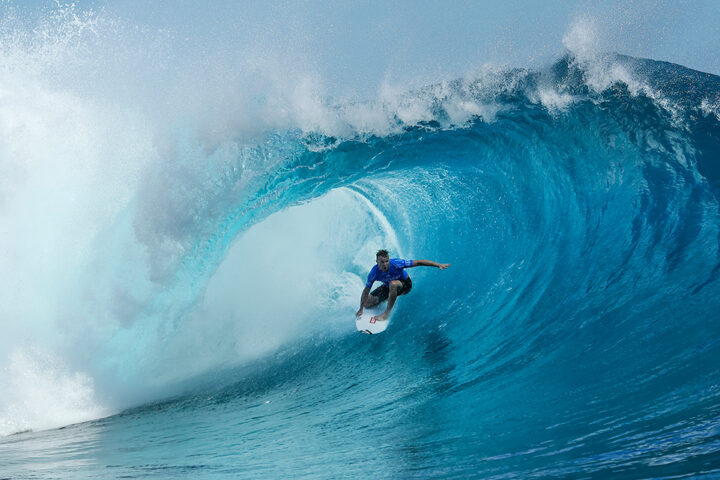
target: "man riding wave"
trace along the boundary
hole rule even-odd
[[[408,294],[412,288],[412,282],[405,269],[420,266],[429,266],[438,268],[442,270],[448,268],[451,264],[443,264],[427,260],[390,259],[388,251],[383,249],[376,252],[376,264],[369,272],[365,286],[361,296],[361,305],[355,316],[360,317],[364,309],[372,307],[387,299],[388,303],[385,312],[372,318],[376,321],[381,321],[387,319],[398,296]],[[371,292],[370,289],[376,280],[384,284]]]

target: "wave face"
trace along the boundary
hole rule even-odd
[[[72,96],[40,96],[27,85],[5,83],[3,155],[28,157],[28,168],[6,161],[1,203],[4,222],[15,234],[4,241],[3,271],[18,272],[0,295],[13,322],[0,344],[6,357],[2,377],[1,434],[46,428],[122,413],[56,430],[19,433],[0,440],[1,475],[20,478],[49,471],[61,478],[130,475],[275,478],[289,475],[326,477],[643,478],[720,476],[720,78],[671,64],[614,55],[587,59],[570,55],[545,70],[489,71],[475,79],[441,83],[376,102],[318,103],[322,122],[286,117],[258,142],[238,138],[199,146],[180,125],[163,141],[146,137],[141,120],[131,114],[75,103]],[[384,247],[403,258],[426,258],[453,264],[449,270],[413,269],[414,292],[400,300],[386,334],[371,337],[356,334],[352,317],[376,249]],[[51,128],[26,129],[33,112],[12,107],[17,104],[51,106]],[[57,162],[45,162],[33,135],[49,137]],[[257,98],[260,112],[274,104],[270,98]],[[72,136],[78,123],[86,128],[84,136]],[[35,198],[43,188],[50,201]]]

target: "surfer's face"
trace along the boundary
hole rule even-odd
[[[376,256],[376,260],[378,267],[381,271],[387,271],[389,267],[389,257]]]

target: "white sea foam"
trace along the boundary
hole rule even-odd
[[[588,86],[597,92],[601,92],[618,82],[626,84],[631,92],[635,94],[645,88],[644,84],[638,83],[623,66],[617,63],[612,56],[608,56],[599,46],[599,34],[596,21],[592,18],[580,17],[573,22],[563,38],[563,44],[572,56],[572,60],[585,72],[585,81]]]
[[[700,110],[706,115],[714,115],[720,121],[720,100],[712,101],[707,99],[703,99],[700,106]]]
[[[568,31],[563,38],[563,44],[571,56],[571,62],[583,71],[583,79],[586,85],[597,93],[601,93],[618,84],[624,85],[632,96],[643,95],[653,100],[656,105],[667,112],[676,124],[680,125],[683,121],[679,106],[665,97],[662,93],[651,87],[647,80],[633,71],[633,69],[615,55],[607,53],[600,48],[600,36],[596,20],[588,17],[579,17],[570,26]],[[541,103],[551,110],[562,109],[574,101],[566,94],[557,92],[543,87],[535,94]]]
[[[530,95],[530,99],[540,103],[552,112],[556,112],[563,111],[575,101],[574,97],[568,93],[564,92],[560,92],[550,87],[542,88],[542,87]]]
[[[0,389],[3,393],[0,403],[0,436],[30,429],[46,429],[80,422],[105,416],[110,412],[97,404],[95,396],[93,380],[86,372],[71,370],[57,355],[32,348],[14,348],[3,362],[4,366],[0,372]]]

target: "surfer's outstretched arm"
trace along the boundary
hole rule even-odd
[[[412,267],[421,266],[427,266],[439,268],[441,270],[448,268],[451,264],[447,263],[446,264],[442,264],[437,262],[426,260],[413,260],[413,264]]]

